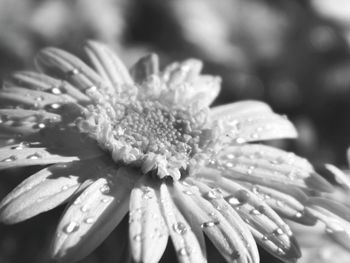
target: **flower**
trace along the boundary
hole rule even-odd
[[[318,218],[339,216],[321,200],[315,206],[313,215],[307,206],[315,194],[332,189],[330,185],[318,175],[306,160],[293,154],[257,142],[271,139],[296,137],[296,130],[286,118],[275,113],[264,102],[246,101],[208,108],[220,91],[220,78],[200,74],[202,63],[194,59],[172,64],[159,72],[157,55],[152,54],[140,59],[129,71],[109,48],[100,43],[89,41],[85,48],[94,69],[66,51],[48,47],[38,54],[36,64],[43,73],[25,71],[14,74],[0,92],[1,135],[8,141],[0,150],[0,169],[37,165],[46,166],[24,181],[4,198],[0,205],[0,219],[5,223],[20,222],[67,202],[68,206],[57,228],[52,247],[52,257],[65,262],[74,262],[87,255],[98,246],[129,211],[129,238],[132,257],[137,262],[158,262],[170,236],[180,262],[206,262],[203,231],[228,262],[259,262],[257,243],[277,257],[287,262],[295,261],[301,255],[292,232],[282,217],[308,225],[314,224]],[[340,224],[349,224],[345,219]]]

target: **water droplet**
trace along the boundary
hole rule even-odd
[[[255,209],[250,210],[250,214],[255,215],[261,215],[260,211],[254,208]]]
[[[86,218],[85,218],[84,222],[87,224],[91,224],[95,221],[93,217],[88,217]]]
[[[284,202],[283,202],[280,200],[276,200],[276,205],[280,207],[283,207],[284,206]]]
[[[258,139],[259,138],[259,134],[257,133],[253,133],[249,136],[253,139]]]
[[[192,249],[190,247],[186,246],[178,250],[178,254],[181,256],[188,256],[192,253]]]
[[[277,229],[273,231],[273,234],[277,236],[282,235],[284,234],[283,230],[281,228],[277,228]]]
[[[235,206],[239,205],[241,204],[238,199],[234,196],[229,196],[227,200],[230,205]]]
[[[240,137],[239,137],[235,139],[235,142],[238,144],[242,144],[246,142],[246,140],[244,138]]]
[[[298,211],[295,215],[296,218],[301,218],[303,215],[303,211]]]
[[[60,108],[62,106],[58,103],[54,103],[50,105],[51,108],[55,110]]]
[[[201,228],[206,228],[213,227],[220,224],[221,223],[217,220],[213,220],[215,221],[208,221],[201,224]]]
[[[77,205],[81,203],[82,202],[80,197],[79,197],[75,199],[73,203],[75,205]]]
[[[79,228],[79,224],[77,222],[73,221],[69,223],[64,227],[64,232],[68,234],[70,234],[78,230]]]
[[[39,153],[35,152],[37,153],[32,154],[27,156],[26,159],[34,160],[39,159],[42,157]]]
[[[79,70],[80,69],[74,68],[73,69],[67,72],[67,76],[70,77],[71,77],[80,73]]]
[[[186,190],[182,192],[185,194],[188,195],[193,195],[194,193],[192,191]]]
[[[141,234],[135,234],[137,235],[133,236],[133,240],[139,242],[143,239],[142,238]]]
[[[243,204],[247,202],[249,200],[250,196],[249,192],[243,189],[240,190],[235,193],[235,197],[237,198],[239,202]]]
[[[269,240],[267,236],[263,235],[265,236],[262,236],[261,240],[264,241],[268,241]]]
[[[110,200],[110,198],[104,198],[100,200],[102,201],[100,202],[104,203],[108,203]]]
[[[36,101],[43,101],[44,99],[44,97],[42,96],[38,96],[40,97],[36,97],[35,100]]]
[[[104,184],[101,188],[100,186],[100,192],[103,194],[108,194],[110,191],[110,186],[109,188],[108,184]]]
[[[154,196],[154,194],[150,188],[146,187],[142,189],[143,191],[143,193],[142,198],[147,199],[152,199]]]
[[[11,148],[11,149],[20,150],[21,150],[30,146],[30,143],[26,142],[22,142],[17,145]]]
[[[40,123],[36,126],[41,129],[42,129],[46,127],[45,123]]]
[[[233,154],[228,154],[227,157],[229,159],[234,159],[235,157],[235,155]]]
[[[213,199],[217,199],[222,198],[222,190],[218,188],[213,188],[215,189],[211,189],[206,195],[207,198],[212,200]]]
[[[85,213],[86,212],[89,210],[87,205],[84,205],[80,207],[81,212]]]
[[[227,168],[231,168],[234,167],[234,164],[230,162],[226,162],[228,163],[225,163],[225,165]]]
[[[11,162],[17,160],[17,157],[13,155],[10,156],[2,160],[2,162]]]
[[[59,87],[55,87],[51,89],[51,92],[56,95],[62,94],[62,92],[60,88]]]
[[[187,234],[188,229],[184,223],[180,222],[173,224],[173,229],[177,234],[184,235],[186,232]]]
[[[70,187],[67,185],[63,185],[65,186],[62,186],[61,190],[64,191],[68,189]]]
[[[280,255],[284,255],[285,254],[283,249],[280,247],[278,247],[276,251],[276,253]]]

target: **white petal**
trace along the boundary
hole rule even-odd
[[[206,262],[205,253],[199,242],[195,233],[191,230],[190,226],[184,217],[175,205],[169,192],[167,185],[163,183],[160,187],[160,195],[163,214],[174,246],[176,251],[179,262],[184,263],[195,263]]]
[[[80,90],[84,91],[93,87],[102,91],[108,89],[105,81],[93,70],[88,66],[81,60],[73,55],[65,51],[55,48],[45,48],[37,55],[36,62],[40,69],[59,76],[59,77],[64,79],[68,77],[68,81],[69,81]]]
[[[349,250],[350,250],[350,209],[342,204],[334,201],[319,197],[310,198],[309,202],[308,209],[312,214],[326,225],[326,232],[335,240],[343,246]]]
[[[117,56],[109,47],[98,42],[92,41],[88,41],[86,44],[85,49],[90,59],[97,71],[109,85],[110,87],[114,87],[115,85],[128,84],[132,85],[133,81],[128,71],[128,70],[123,63]]]
[[[311,165],[307,160],[297,156],[295,154],[283,151],[273,147],[263,145],[245,144],[246,145],[232,146],[223,149],[218,155],[216,162],[213,166],[223,171],[222,174],[227,177],[258,184],[265,185],[275,188],[273,185],[288,185],[322,191],[332,191],[331,185],[324,179],[316,173]]]
[[[143,179],[132,190],[130,199],[129,220],[129,237],[132,255],[135,262],[152,263],[157,263],[162,256],[166,247],[169,235],[168,230],[163,218],[160,207],[159,196],[159,185],[155,184],[149,177],[149,175],[145,175]]]
[[[201,197],[197,190],[191,190],[177,183],[176,183],[173,191],[174,191],[175,200],[181,211],[185,211],[184,214],[189,217],[193,217],[202,228],[203,230],[219,251],[227,261],[242,262],[257,262],[257,255],[255,252],[253,258],[248,251],[247,244],[242,239],[241,234],[235,227],[232,220],[230,222],[208,201]]]
[[[32,217],[38,214],[54,208],[69,199],[79,186],[84,179],[81,175],[85,172],[80,163],[73,163],[71,164],[57,164],[44,169],[36,173],[28,178],[19,185],[3,199],[0,205],[1,221],[8,223],[16,223]]]
[[[61,96],[67,94],[76,101],[86,103],[91,100],[84,94],[75,87],[74,87],[67,82],[63,80],[59,80],[51,77],[47,75],[41,73],[28,71],[20,71],[12,75],[10,80],[4,85],[9,88],[12,86],[19,86],[34,90],[42,91]]]
[[[222,180],[215,181],[215,185],[226,191],[230,195],[226,197],[229,203],[233,206],[248,225],[256,230],[254,233],[257,242],[271,253],[282,259],[291,260],[300,257],[300,252],[298,246],[295,241],[292,233],[289,227],[277,213],[261,199],[252,192],[238,184],[223,177]],[[271,250],[270,242],[274,243],[278,250]],[[256,233],[261,233],[257,235],[265,238],[259,239],[257,238]]]
[[[89,254],[93,250],[102,242],[119,223],[128,211],[129,197],[130,192],[139,174],[130,169],[124,168],[120,168],[116,171],[111,170],[111,176],[107,178],[100,178],[88,187],[73,201],[65,212],[58,226],[52,252],[54,258],[63,262],[75,262]]]
[[[337,183],[341,185],[343,187],[349,190],[350,190],[350,178],[348,174],[346,174],[341,170],[335,166],[330,164],[325,164],[326,169],[330,171],[334,176]]]
[[[297,136],[297,132],[291,122],[284,117],[274,113],[268,105],[262,102],[254,101],[243,101],[211,108],[211,112],[210,116],[213,122],[213,125],[219,125],[223,133],[229,137],[234,142],[239,144],[245,142],[266,140],[284,138],[294,138]]]
[[[150,76],[158,73],[159,71],[159,59],[157,55],[152,53],[139,59],[135,64],[130,70],[134,80],[138,83],[141,84]]]

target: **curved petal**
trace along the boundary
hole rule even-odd
[[[156,54],[152,53],[148,55],[143,57],[136,62],[130,70],[131,73],[133,78],[138,84],[142,84],[149,76],[156,74],[159,72],[159,58]]]
[[[110,170],[110,177],[98,179],[85,189],[69,206],[65,212],[59,224],[57,229],[52,251],[53,257],[62,262],[74,262],[86,256],[102,242],[119,223],[128,211],[129,195],[132,188],[139,175],[136,171],[122,167],[117,170]]]
[[[335,177],[335,181],[342,187],[348,190],[350,190],[350,178],[348,174],[346,174],[341,170],[335,166],[330,164],[325,164],[326,169],[331,172],[334,176]]]
[[[21,134],[21,136],[25,136],[37,133],[43,128],[49,125],[50,126],[57,123],[61,122],[61,116],[57,114],[48,112],[43,110],[36,110],[14,109],[0,109],[0,134],[13,136],[15,134]]]
[[[36,61],[39,68],[43,70],[58,76],[63,79],[67,78],[76,87],[83,92],[94,87],[98,88],[100,90],[104,90],[108,89],[104,80],[93,70],[88,66],[81,60],[73,55],[65,51],[55,48],[50,48],[42,49],[37,56]]]
[[[259,244],[272,254],[279,258],[288,261],[293,261],[301,256],[299,248],[288,225],[281,219],[275,211],[262,200],[252,192],[238,184],[223,177],[221,180],[215,181],[216,186],[228,193],[227,200],[236,210],[244,220],[251,228],[256,229],[252,233]]]
[[[314,197],[310,199],[308,205],[308,209],[312,215],[313,215],[321,221],[326,225],[326,232],[336,241],[350,251],[350,209],[338,202],[319,197]]]
[[[184,263],[195,263],[206,262],[205,253],[199,242],[195,233],[191,230],[190,226],[184,217],[175,205],[169,192],[167,185],[163,183],[160,187],[160,195],[163,214],[166,223],[173,243],[176,250],[179,262]]]
[[[232,146],[226,148],[219,153],[213,165],[215,168],[221,170],[223,175],[233,179],[245,181],[269,186],[273,188],[273,184],[288,185],[310,189],[321,191],[331,192],[333,188],[328,182],[316,173],[311,165],[307,160],[297,156],[295,154],[283,151],[273,147],[263,145],[251,144]]]
[[[0,102],[2,107],[9,106],[14,106],[18,107],[21,106],[25,108],[35,109],[39,109],[56,110],[62,105],[67,104],[74,103],[74,99],[64,94],[62,96],[58,96],[54,94],[51,94],[46,92],[19,87],[13,86],[9,87],[5,87],[0,90]]]
[[[223,197],[222,191],[218,188],[212,188],[204,183],[199,181],[192,178],[187,178],[189,179],[185,182],[189,182],[194,185],[197,186],[202,196],[212,204],[224,217],[236,231],[241,238],[243,242],[243,247],[237,250],[242,254],[247,253],[247,257],[250,262],[259,262],[259,253],[255,242],[251,233],[246,225],[237,213]]]
[[[129,237],[132,256],[135,262],[152,263],[157,263],[162,256],[166,247],[169,235],[160,207],[159,192],[159,185],[158,185],[150,179],[149,175],[145,175],[136,186],[132,189],[130,200],[129,223]]]
[[[228,136],[229,140],[235,143],[240,144],[247,142],[284,138],[294,138],[297,136],[297,132],[292,123],[283,116],[274,113],[268,105],[262,102],[254,101],[243,101],[211,108],[210,116],[213,123],[213,125],[218,125],[223,133]]]
[[[32,217],[38,214],[54,208],[69,199],[78,188],[82,181],[86,170],[78,161],[70,164],[59,164],[53,165],[38,172],[26,179],[5,197],[0,204],[0,217],[2,222],[9,223],[16,223]],[[91,170],[91,165],[89,167]]]
[[[227,214],[223,215],[220,211],[215,208],[210,202],[206,200],[198,193],[196,189],[189,189],[175,182],[173,190],[173,194],[176,202],[180,209],[185,212],[186,215],[194,218],[206,234],[226,260],[230,262],[232,261],[237,262],[258,262],[256,253],[250,254],[249,250],[254,248],[247,248],[247,243],[249,239],[242,239],[241,233],[238,232],[233,223],[233,218],[230,218],[230,222],[224,217],[229,215]]]
[[[97,71],[102,77],[109,85],[111,87],[115,87],[116,85],[127,84],[133,84],[133,81],[130,75],[128,70],[123,63],[109,47],[100,43],[93,41],[88,41],[85,46],[85,50]]]
[[[34,90],[42,91],[57,95],[61,95],[66,94],[73,98],[77,101],[81,103],[86,103],[91,100],[83,93],[73,86],[67,82],[63,80],[56,79],[44,74],[36,72],[28,71],[21,71],[13,74],[10,79],[5,85],[6,87],[15,86],[19,86]]]

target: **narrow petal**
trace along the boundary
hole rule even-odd
[[[79,89],[82,91],[95,87],[102,91],[107,89],[105,81],[93,70],[88,66],[81,60],[73,55],[65,51],[55,48],[44,48],[38,55],[36,61],[39,68],[43,70],[58,76],[64,79],[66,78]]]
[[[25,88],[12,86],[10,87],[6,87],[0,90],[0,102],[2,107],[7,106],[17,106],[15,107],[21,106],[25,108],[34,109],[41,109],[54,110],[58,109],[61,105],[70,103],[74,103],[74,99],[69,96],[65,95],[59,96],[45,92],[36,90],[32,90]]]
[[[344,172],[335,166],[330,164],[326,164],[325,166],[327,170],[329,170],[334,176],[337,183],[344,188],[348,190],[350,190],[350,179],[349,175],[344,173]]]
[[[51,93],[57,95],[61,95],[66,94],[73,98],[77,101],[81,103],[86,103],[91,100],[83,93],[73,86],[67,82],[63,80],[56,79],[44,74],[36,72],[28,71],[20,71],[12,75],[10,82],[6,83],[6,87],[10,88],[10,86],[19,86],[34,90],[43,91]]]
[[[310,214],[306,208],[305,210],[305,205],[308,200],[308,196],[302,191],[296,188],[290,187],[285,187],[282,189],[278,190],[267,187],[244,183],[243,185],[249,189],[268,205],[282,217],[295,221],[302,224],[308,225],[312,225],[316,224],[317,219]]]
[[[128,84],[132,84],[133,81],[127,69],[123,63],[115,54],[109,47],[100,43],[93,41],[88,41],[86,45],[85,44],[85,49],[92,63],[97,71],[110,86],[113,87],[117,85]]]
[[[133,78],[137,83],[142,84],[147,78],[147,77],[158,73],[159,71],[159,59],[157,55],[153,53],[139,59],[130,70]]]
[[[310,198],[308,205],[310,213],[323,222],[326,226],[326,230],[327,234],[331,236],[336,241],[347,249],[350,250],[350,214],[350,209],[338,202],[319,197]]]
[[[273,188],[273,184],[282,185],[288,185],[321,191],[332,192],[332,186],[324,179],[316,173],[311,165],[307,160],[285,151],[269,146],[253,144],[248,144],[244,145],[227,147],[219,153],[216,162],[213,166],[222,171],[222,175],[235,179],[269,186]]]
[[[219,126],[222,131],[232,142],[240,144],[246,142],[259,141],[264,140],[284,138],[296,138],[297,133],[292,123],[284,117],[274,113],[268,105],[262,102],[254,101],[244,101],[240,102],[224,105],[211,108],[211,119]]]
[[[84,179],[81,175],[86,171],[79,162],[75,162],[70,164],[59,164],[53,165],[38,172],[26,179],[3,199],[0,205],[0,217],[2,222],[9,223],[16,223],[32,217],[38,214],[54,208],[69,199],[79,186]]]
[[[13,136],[15,134],[27,135],[34,134],[40,131],[40,129],[45,128],[46,126],[61,122],[61,116],[57,114],[48,112],[43,110],[36,110],[14,109],[0,109],[0,134],[8,134]]]
[[[234,217],[230,217],[230,222],[225,217],[230,215],[225,212],[225,216],[208,201],[201,196],[195,189],[191,190],[177,183],[174,186],[173,192],[176,202],[180,209],[188,217],[194,218],[212,242],[227,261],[232,262],[258,262],[258,257],[256,253],[250,254],[249,249],[256,250],[253,248],[248,248],[249,237],[247,240],[245,235],[242,239],[242,233],[240,232],[241,228],[235,229]]]
[[[300,251],[298,246],[289,227],[272,208],[252,192],[245,188],[239,184],[224,178],[215,182],[216,185],[228,193],[227,200],[236,210],[248,225],[256,230],[253,234],[259,244],[272,254],[286,261],[293,261],[300,257]],[[273,247],[277,247],[277,250],[271,250],[270,242],[274,243]],[[256,238],[260,236],[265,237],[262,239]],[[258,236],[254,233],[260,233]]]
[[[0,170],[5,169],[16,167],[30,166],[35,165],[45,165],[53,163],[63,163],[75,161],[79,160],[79,156],[63,156],[59,154],[52,153],[47,149],[43,147],[33,147],[32,148],[30,144],[23,143],[14,145],[7,146],[0,148]]]
[[[189,179],[185,182],[189,182],[194,185],[197,186],[202,196],[212,204],[224,217],[236,231],[241,238],[243,242],[244,247],[238,250],[242,256],[246,250],[247,256],[249,262],[259,262],[259,253],[256,244],[252,235],[249,229],[237,213],[224,198],[222,191],[218,188],[212,188],[204,183],[199,181],[192,178],[187,178]]]
[[[135,262],[152,263],[157,263],[162,256],[166,247],[169,235],[168,230],[161,211],[159,197],[159,186],[152,181],[149,175],[145,175],[141,181],[132,190],[130,199],[129,222],[129,237],[132,256]]]
[[[182,214],[177,208],[174,203],[168,189],[167,185],[163,183],[160,187],[160,195],[163,214],[166,223],[174,246],[176,251],[179,262],[184,263],[195,263],[206,262],[205,253],[199,242],[195,233],[191,230],[190,226]]]
[[[129,195],[132,188],[139,175],[136,171],[122,167],[117,170],[110,170],[110,177],[98,179],[84,190],[69,206],[59,224],[57,229],[52,251],[53,257],[62,262],[76,262],[87,255],[103,242],[103,241],[119,223],[128,211]]]

